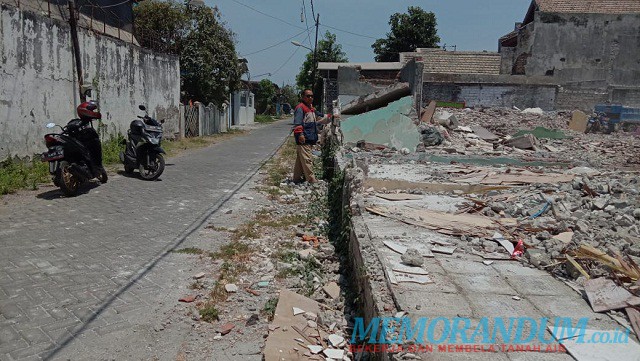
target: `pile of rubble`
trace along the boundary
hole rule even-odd
[[[614,280],[632,294],[640,295],[640,182],[638,178],[640,139],[635,133],[622,131],[609,134],[587,134],[568,129],[572,114],[567,112],[544,112],[540,110],[490,109],[460,109],[438,110],[434,108],[417,123],[422,142],[415,154],[363,141],[347,146],[349,156],[377,179],[403,179],[389,187],[399,200],[402,194],[432,194],[464,200],[456,213],[419,211],[415,208],[403,209],[396,207],[368,207],[369,212],[460,238],[448,246],[453,250],[481,255],[487,260],[516,258],[535,267],[549,271],[580,289],[589,288],[590,280],[605,277]],[[388,192],[384,186],[375,191],[371,187],[364,195],[375,196]]]

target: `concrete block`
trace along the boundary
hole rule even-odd
[[[423,316],[448,317],[472,317],[472,311],[466,299],[459,294],[427,292],[422,291],[409,291],[394,294],[401,310],[413,313]]]

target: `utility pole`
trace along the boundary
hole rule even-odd
[[[86,102],[86,97],[83,91],[83,76],[81,58],[80,53],[76,18],[75,3],[73,0],[69,0],[68,3],[70,15],[70,19],[69,20],[70,24],[72,41],[75,60],[77,73],[78,83],[78,89],[81,102]]]
[[[315,91],[314,89],[316,84],[316,80],[317,60],[317,49],[318,37],[319,19],[320,15],[319,12],[316,19],[315,28],[316,26],[315,39],[315,43],[313,53],[313,59],[312,80],[312,90]]]

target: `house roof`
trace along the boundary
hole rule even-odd
[[[586,13],[615,14],[640,13],[640,0],[534,0],[538,7],[538,10],[543,12],[558,13]]]
[[[424,73],[465,74],[500,74],[501,55],[496,52],[453,51],[445,51],[441,49],[418,49],[417,53],[410,53],[410,56],[424,63]]]
[[[376,62],[360,63],[352,62],[346,63],[324,62],[318,62],[318,70],[336,70],[340,67],[358,67],[362,70],[399,70],[403,68],[403,64],[399,62]]]

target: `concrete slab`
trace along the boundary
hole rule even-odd
[[[508,295],[480,294],[474,294],[469,297],[470,303],[473,310],[474,317],[530,317],[536,319],[542,318],[541,314],[534,306],[534,305],[525,299],[517,300],[512,299],[512,296]]]
[[[526,267],[516,261],[512,262],[496,262],[491,266],[504,276],[518,275],[529,276],[548,276],[548,273],[542,271],[535,268]]]
[[[452,274],[451,277],[455,285],[457,285],[463,292],[472,294],[483,293],[506,295],[512,296],[518,294],[504,279],[499,273],[489,275],[485,275],[479,274],[475,275],[463,274]]]
[[[411,290],[401,293],[395,294],[399,310],[413,312],[422,316],[451,317],[472,317],[472,310],[464,296],[453,293],[443,293],[431,292],[431,293],[420,291]]]
[[[585,301],[578,295],[574,293],[573,295],[555,296],[529,296],[527,299],[540,311],[547,317],[570,317],[573,322],[577,322],[580,318],[589,318],[589,327],[596,327],[600,329],[611,330],[621,327],[620,325],[605,314],[595,313]]]
[[[562,295],[577,294],[569,287],[547,274],[533,276],[527,275],[514,275],[504,276],[507,280],[520,295]]]
[[[481,275],[498,275],[499,273],[493,267],[484,265],[480,257],[465,257],[465,259],[437,257],[437,259],[446,272],[451,273],[458,274]]]
[[[450,277],[442,273],[431,273],[430,271],[429,276],[435,283],[431,283],[422,285],[410,283],[401,283],[392,286],[394,293],[399,292],[411,291],[431,293],[459,293],[460,291],[452,281]]]

